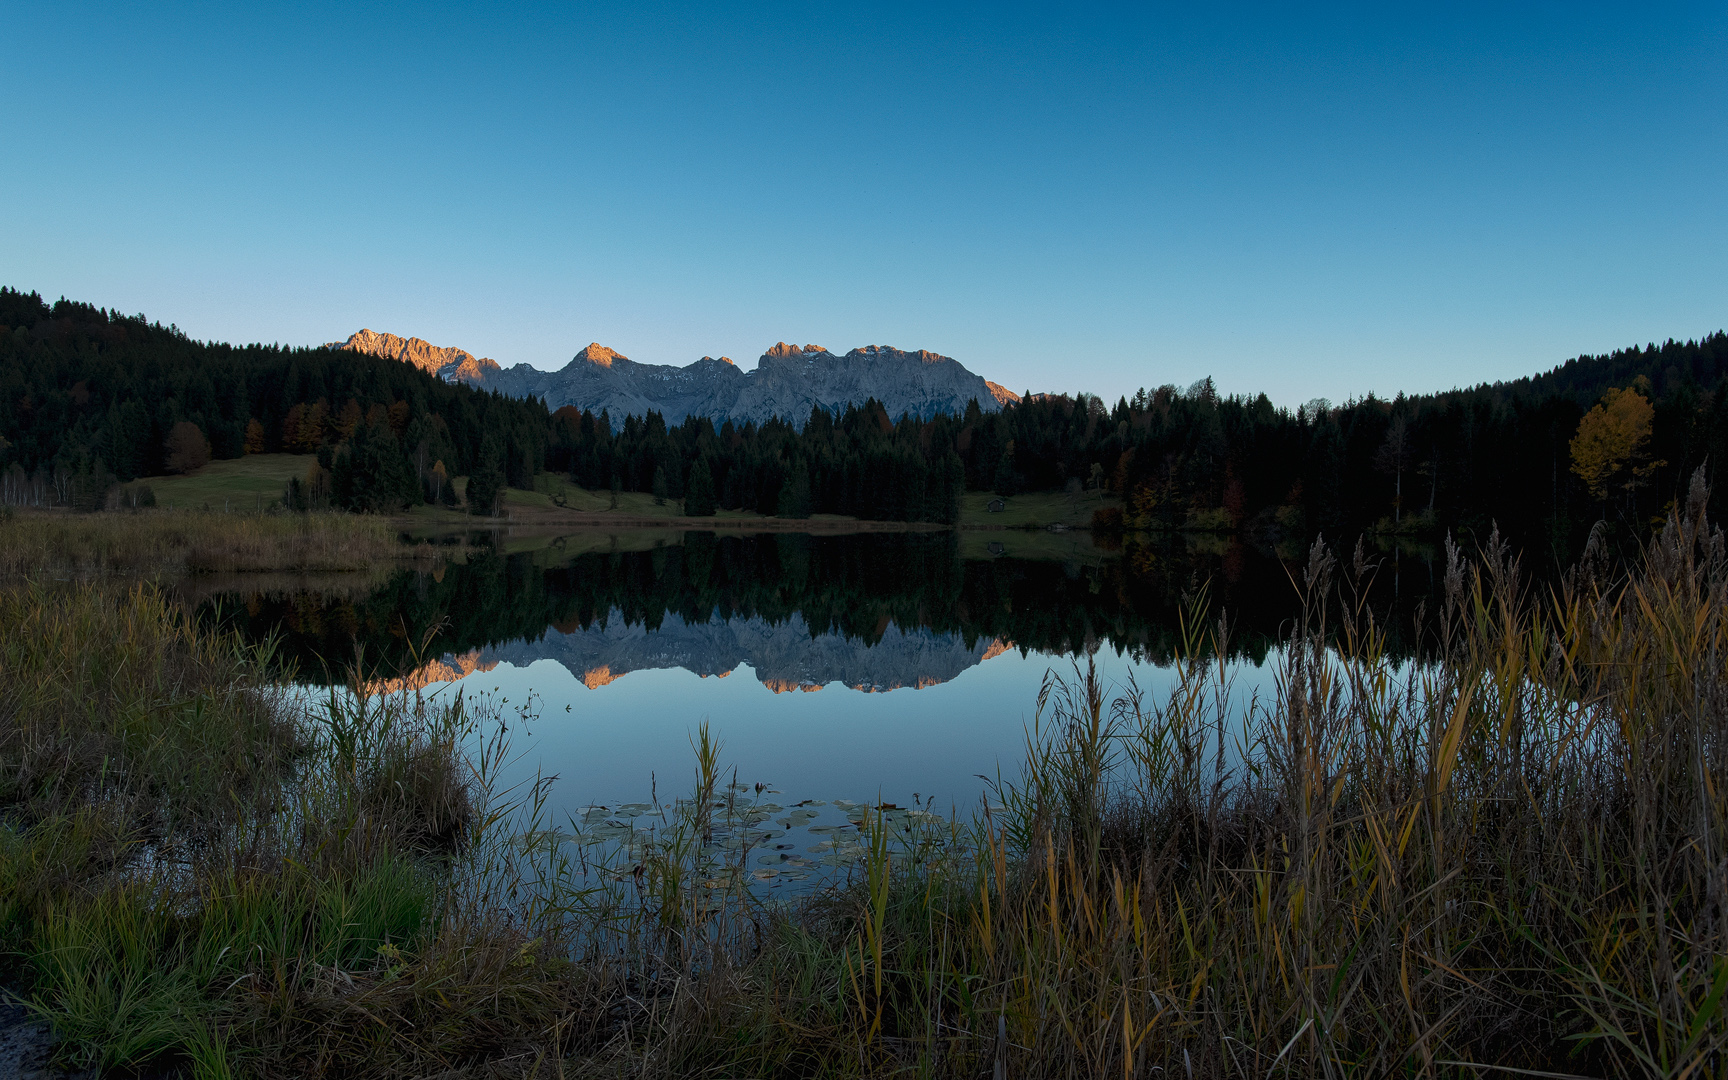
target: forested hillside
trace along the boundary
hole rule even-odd
[[[423,500],[453,500],[450,478],[467,474],[472,509],[491,511],[504,484],[527,487],[542,468],[562,472],[587,489],[652,492],[697,517],[728,508],[794,518],[829,512],[872,519],[953,522],[962,491],[1116,493],[1121,502],[1097,521],[1102,528],[1237,531],[1268,541],[1387,532],[1486,531],[1496,523],[1524,547],[1566,551],[1604,516],[1635,536],[1673,497],[1693,468],[1728,458],[1728,335],[1583,357],[1536,376],[1431,395],[1276,408],[1265,396],[1222,396],[1210,382],[1145,389],[1110,406],[1093,395],[1031,395],[992,414],[973,406],[959,416],[891,417],[879,403],[756,424],[693,418],[669,427],[658,414],[614,419],[448,384],[408,364],[351,351],[197,343],[176,329],[64,300],[49,307],[35,295],[0,288],[0,496],[94,507],[116,482],[196,466],[200,452],[219,458],[273,450],[317,454],[320,466],[290,493],[291,503],[386,511]]]
[[[440,381],[409,365],[360,353],[264,345],[236,346],[195,341],[177,329],[62,299],[50,307],[34,294],[0,288],[0,455],[7,500],[93,505],[115,483],[195,466],[204,458],[279,451],[318,454],[324,475],[311,474],[301,498],[365,509],[386,509],[448,495],[448,477],[472,472],[489,462],[512,483],[528,484],[543,460],[549,422],[543,406]]]

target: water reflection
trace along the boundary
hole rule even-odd
[[[1018,763],[1044,674],[1090,655],[1114,684],[1132,680],[1156,694],[1169,677],[1164,668],[1204,610],[1209,628],[1226,612],[1224,648],[1246,689],[1270,689],[1261,664],[1298,609],[1290,568],[1274,555],[1235,543],[1145,542],[1109,551],[1066,537],[1053,560],[990,554],[989,544],[1037,553],[1042,537],[927,534],[718,536],[696,532],[579,538],[582,554],[560,539],[503,543],[427,573],[404,571],[364,589],[281,588],[201,598],[200,611],[256,638],[274,634],[306,683],[341,681],[357,654],[383,689],[456,684],[520,703],[532,698],[540,715],[524,765],[561,775],[568,802],[642,799],[652,774],[677,787],[689,768],[688,733],[705,717],[725,739],[742,778],[779,785],[791,798],[909,799],[913,793],[970,799],[981,785],[975,775]],[[1427,561],[1391,552],[1373,587],[1393,655],[1399,654]]]
[[[434,631],[423,655],[446,659],[474,651],[519,663],[541,643],[585,672],[604,665],[614,672],[680,665],[702,674],[720,674],[746,663],[783,682],[885,688],[953,677],[959,651],[981,658],[995,643],[1064,656],[1103,648],[1149,662],[1168,662],[1202,601],[1209,615],[1227,614],[1229,656],[1258,662],[1298,611],[1291,567],[1271,554],[1216,540],[1213,551],[1182,538],[1106,551],[1087,545],[1064,561],[964,555],[953,534],[726,536],[670,532],[625,538],[641,548],[570,555],[551,539],[528,551],[486,549],[429,573],[404,570],[381,582],[334,591],[325,583],[196,597],[203,612],[258,638],[275,633],[307,682],[340,680],[361,647],[368,665],[398,675],[412,670],[427,631]],[[1373,585],[1393,654],[1406,653],[1411,604],[1428,593],[1429,560],[1387,553]],[[881,664],[896,654],[929,670],[876,677],[862,654],[887,642]]]

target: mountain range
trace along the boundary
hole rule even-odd
[[[642,364],[596,342],[586,346],[560,371],[544,371],[523,363],[507,368],[458,348],[433,346],[426,341],[363,329],[345,340],[327,345],[400,360],[451,382],[461,382],[513,396],[539,398],[553,411],[563,406],[608,413],[616,426],[627,416],[658,411],[670,425],[691,416],[760,423],[778,416],[801,425],[815,406],[837,412],[876,398],[894,418],[907,413],[926,419],[940,413],[961,414],[973,400],[990,413],[1020,396],[971,372],[954,359],[927,350],[907,351],[887,346],[866,346],[838,355],[820,346],[778,343],[761,356],[754,371],[741,371],[729,358],[704,357],[686,366]]]

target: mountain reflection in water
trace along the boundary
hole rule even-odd
[[[553,630],[537,641],[520,641],[480,651],[475,661],[482,666],[504,661],[522,667],[542,658],[556,661],[592,690],[640,669],[682,668],[703,677],[726,676],[746,664],[762,684],[774,692],[815,691],[837,682],[855,690],[870,692],[940,684],[1009,647],[998,639],[966,646],[958,634],[890,626],[869,647],[836,632],[813,633],[799,614],[776,624],[760,617],[692,622],[670,614],[652,632],[642,623],[629,623],[615,613],[603,623],[566,633]]]
[[[776,535],[730,536],[667,532],[646,550],[593,552],[569,558],[555,545],[513,554],[484,548],[432,572],[402,570],[365,596],[286,588],[205,598],[199,610],[257,640],[274,633],[304,682],[343,682],[358,652],[369,672],[424,684],[495,664],[554,659],[591,687],[646,668],[681,667],[701,675],[721,675],[745,664],[776,690],[841,684],[865,691],[941,683],[1006,647],[1069,656],[1105,648],[1143,662],[1166,663],[1181,647],[1185,617],[1191,624],[1202,600],[1210,617],[1227,614],[1229,656],[1259,662],[1298,610],[1291,572],[1278,559],[1232,544],[1196,551],[1180,539],[1053,562],[1003,557],[963,558],[954,534]],[[1427,594],[1428,562],[1390,553],[1375,586],[1395,608]],[[1387,613],[1388,649],[1397,655],[1408,620]],[[429,657],[437,667],[415,672]]]
[[[574,539],[610,549],[572,555],[569,543],[512,539],[429,571],[402,570],[369,591],[283,588],[194,598],[200,613],[257,640],[273,635],[304,683],[344,683],[358,655],[374,689],[453,683],[538,709],[526,763],[561,775],[562,802],[643,799],[656,775],[664,782],[689,772],[689,731],[710,719],[743,779],[786,785],[791,798],[974,797],[982,774],[1017,767],[1046,672],[1066,673],[1090,657],[1117,688],[1132,680],[1156,700],[1170,675],[1166,666],[1202,613],[1208,633],[1227,615],[1224,649],[1247,691],[1269,689],[1263,660],[1300,610],[1291,571],[1273,555],[1204,537],[1095,549],[1083,535],[1047,560],[989,554],[989,539],[1011,552],[1034,546],[1027,534],[750,535],[672,533]],[[1401,653],[1413,603],[1428,592],[1427,561],[1388,551],[1373,589],[1390,656]]]

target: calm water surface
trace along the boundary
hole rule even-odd
[[[723,760],[742,784],[766,783],[790,800],[809,798],[971,805],[989,776],[1016,774],[1046,674],[1068,675],[1090,657],[1108,683],[1158,696],[1172,684],[1171,662],[1196,611],[1228,615],[1226,650],[1241,700],[1273,689],[1269,650],[1298,609],[1289,569],[1274,554],[1207,538],[1103,549],[1084,535],[996,534],[754,535],[667,532],[498,539],[433,572],[402,571],[374,588],[285,583],[269,591],[206,596],[200,611],[257,638],[275,634],[307,683],[340,681],[357,652],[392,685],[423,684],[432,692],[490,695],[511,712],[527,703],[536,718],[514,730],[514,778],[556,774],[555,802],[560,808],[646,800],[655,786],[662,800],[686,793],[694,770],[690,739],[703,720],[724,743]],[[1430,564],[1417,554],[1389,552],[1376,582],[1377,595],[1394,609],[1427,592]]]

